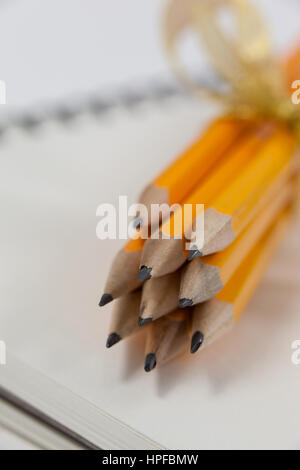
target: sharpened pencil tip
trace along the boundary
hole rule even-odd
[[[138,277],[137,278],[138,282],[142,282],[146,280],[148,280],[152,277],[151,274],[152,268],[150,267],[145,266],[141,266],[141,267],[138,273]]]
[[[101,307],[107,304],[113,300],[113,298],[110,294],[104,293],[101,298],[100,303],[99,301],[99,306]]]
[[[148,353],[145,359],[144,369],[146,372],[150,372],[152,370],[156,367],[156,357],[154,353]]]
[[[203,256],[203,253],[200,251],[198,249],[196,245],[192,246],[189,252],[188,257],[188,261],[192,261],[192,260]]]
[[[108,337],[107,339],[106,346],[108,348],[112,347],[114,344],[118,343],[121,339],[120,335],[119,335],[116,333],[111,333]]]
[[[138,216],[140,217],[136,217],[133,221],[133,227],[136,229],[140,229],[143,225],[143,221],[142,217]]]
[[[182,298],[180,299],[179,300],[179,304],[180,308],[185,308],[193,305],[193,303],[192,299],[186,298]]]
[[[153,318],[152,320],[152,317],[145,318],[139,317],[138,326],[141,327],[148,323],[152,322]]]
[[[202,332],[198,331],[197,331],[193,334],[191,342],[191,347],[190,351],[192,355],[193,354],[196,353],[202,344],[204,339],[204,336]]]

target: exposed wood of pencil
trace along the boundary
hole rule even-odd
[[[186,265],[182,271],[181,280],[179,306],[184,307],[194,305],[209,300],[222,290],[233,274],[259,240],[273,223],[274,221],[283,210],[292,200],[295,196],[295,187],[294,182],[288,182],[279,192],[274,199],[263,208],[257,216],[231,245],[224,250],[213,255],[202,258],[195,259]]]
[[[161,204],[165,203],[169,205],[181,202],[206,175],[212,169],[215,164],[231,147],[246,129],[250,127],[250,123],[230,116],[225,116],[212,123],[199,139],[178,158],[150,184],[146,187],[139,198],[139,202],[145,205],[150,215],[151,211],[151,204]],[[152,216],[151,223],[158,226],[159,219],[155,220]]]
[[[211,204],[217,194],[221,194],[230,183],[234,176],[238,175],[254,156],[258,151],[271,137],[274,132],[274,126],[267,124],[263,124],[258,126],[255,130],[241,140],[233,151],[227,155],[226,160],[222,161],[216,170],[209,175],[205,182],[198,187],[188,198],[183,201],[182,214],[183,221],[188,216],[184,208],[184,204],[188,204],[194,207],[198,204]],[[159,230],[158,239],[151,238],[146,241],[142,255],[140,271],[140,281],[146,278],[143,274],[143,270],[147,276],[160,277],[176,270],[187,260],[188,252],[184,249],[185,239],[175,238],[174,234],[176,229],[176,235],[183,235],[183,225],[175,227],[176,217],[178,221],[178,215],[174,214],[170,218],[169,222],[165,222]],[[222,218],[221,223],[230,219],[226,213]],[[170,234],[170,238],[162,239],[162,233]],[[229,234],[226,238],[226,242],[231,241],[231,234],[229,230]],[[217,217],[213,223],[216,227]],[[209,228],[206,227],[206,231],[210,232]]]
[[[99,305],[103,306],[115,299],[135,289],[141,285],[137,280],[142,250],[144,245],[144,239],[139,238],[135,240],[132,239],[118,252],[113,261],[110,270],[104,289],[104,293],[101,298]]]
[[[137,325],[139,314],[140,303],[141,297],[141,290],[136,290],[125,295],[118,299],[114,306],[112,314],[109,328],[109,332],[106,345],[108,348],[119,342],[121,340],[129,336],[137,330]]]
[[[290,218],[289,211],[285,211],[250,253],[221,292],[213,299],[207,302],[198,305],[194,308],[192,316],[192,328],[191,353],[195,353],[201,345],[201,350],[232,329],[234,325],[240,317],[261,279],[267,267],[285,234],[289,224]]]
[[[291,135],[283,131],[278,131],[258,154],[226,189],[223,193],[216,198],[213,203],[211,208],[207,210],[205,214],[204,237],[204,244],[201,248],[201,255],[204,256],[220,251],[227,247],[230,242],[234,240],[257,213],[263,200],[265,194],[276,178],[288,165],[292,166],[292,156],[296,146],[296,139]],[[213,228],[208,231],[208,227]]]
[[[154,320],[175,310],[178,306],[178,298],[181,274],[179,270],[175,272],[159,278],[153,278],[144,283],[142,291],[141,307],[140,312],[140,317],[145,320],[149,319]]]
[[[186,311],[177,310],[177,311],[159,319],[148,325],[146,340],[145,355],[145,371],[149,372],[155,368],[157,364],[160,365],[170,360],[184,352],[187,348],[190,339],[189,332],[189,326],[190,318]]]

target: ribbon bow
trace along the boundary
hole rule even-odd
[[[198,96],[213,99],[223,104],[232,113],[243,118],[268,118],[280,120],[292,128],[300,138],[300,113],[298,107],[293,104],[287,91],[281,68],[272,56],[269,37],[264,23],[257,11],[247,0],[171,0],[168,6],[164,20],[164,41],[167,53],[177,78],[191,91]],[[204,44],[208,53],[208,57],[219,79],[228,91],[222,91],[216,87],[210,87],[203,83],[194,81],[181,62],[178,50],[183,34],[188,30],[192,31]],[[224,10],[232,14],[236,27],[235,35],[229,35],[222,26],[220,22],[220,14]]]

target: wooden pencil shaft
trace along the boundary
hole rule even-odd
[[[234,216],[238,221],[239,231],[243,230],[262,208],[268,204],[271,204],[278,192],[293,175],[299,171],[300,159],[299,149],[297,148],[292,157],[284,167],[277,173],[260,185],[247,201],[247,206],[244,210],[240,210],[235,213]]]
[[[248,260],[248,272],[247,281],[241,285],[241,279],[246,279],[243,273],[245,269],[244,265],[241,265],[241,269],[237,270],[232,277],[230,282],[225,287],[216,297],[226,302],[232,302],[234,305],[234,322],[237,322],[254,292],[262,277],[266,269],[284,238],[290,224],[292,211],[290,205],[280,216],[256,247],[252,251],[249,255]]]
[[[161,204],[165,203],[170,205],[181,202],[208,173],[238,139],[252,124],[229,116],[224,116],[212,123],[205,131],[202,136],[150,184],[145,189],[139,198],[139,202],[145,205],[148,210],[149,215],[151,212],[151,204]],[[158,225],[159,220],[155,220],[153,215],[151,221],[152,225]]]
[[[252,195],[260,194],[264,190],[264,186],[274,179],[285,167],[291,160],[292,154],[296,145],[296,140],[284,132],[279,131],[274,135],[266,145],[232,182],[225,190],[224,192],[217,196],[213,203],[215,210],[221,213],[233,215],[233,221],[235,234],[239,230],[237,214],[242,213],[242,204],[246,204],[251,199]]]
[[[196,189],[183,201],[182,214],[182,218],[190,216],[185,213],[185,205],[195,206],[198,204],[206,204],[208,205],[214,201],[218,195],[223,193],[228,186],[228,183],[237,177],[255,156],[258,151],[267,143],[276,132],[276,127],[271,123],[264,123],[258,125],[244,136],[244,138],[239,140],[236,145],[210,174],[202,184],[198,185]],[[182,235],[183,223],[178,228],[174,220],[177,217],[172,215],[169,221],[162,225],[161,230],[165,235],[174,235],[175,229],[177,235]]]
[[[224,285],[228,282],[233,273],[240,263],[242,259],[244,259],[255,244],[263,235],[279,214],[291,201],[295,195],[293,184],[288,184],[282,188],[279,194],[274,198],[272,202],[265,207],[252,222],[248,225],[231,246],[221,252],[207,257],[202,260],[209,265],[219,265],[221,278]]]
[[[140,249],[133,251],[128,251],[125,249],[121,249],[115,257],[111,266],[104,290],[104,292],[110,295],[114,300],[125,294],[133,290],[140,286],[140,284],[137,280],[137,276],[139,268],[142,250]]]
[[[189,198],[184,201],[184,204],[200,204],[212,200],[218,192],[224,190],[224,186],[228,185],[228,181],[232,174],[238,174],[249,161],[257,151],[270,137],[274,131],[274,126],[267,124],[259,127],[239,145],[235,151],[228,155],[226,160]],[[171,216],[169,224],[163,224],[160,230],[160,235],[158,239],[150,239],[146,241],[142,255],[141,262],[141,266],[146,266],[150,268],[152,277],[160,277],[178,269],[185,261],[188,254],[185,250],[185,240],[174,238],[169,230],[177,224],[173,224],[177,216]],[[171,239],[164,239],[160,236],[162,232],[171,234]],[[176,227],[177,235],[182,235],[182,224]],[[182,215],[184,220],[185,213],[183,205]],[[209,232],[208,228],[206,227],[205,233]],[[226,219],[229,216],[225,215]]]
[[[192,339],[197,332],[201,332],[203,339],[201,346],[201,350],[202,350],[217,339],[231,330],[234,325],[233,314],[234,316],[234,306],[230,303],[224,302],[216,298],[214,298],[206,302],[198,305],[194,309],[192,316],[192,329],[191,327]]]
[[[224,249],[234,238],[240,234],[243,229],[256,214],[260,207],[260,200],[267,196],[268,189],[271,188],[273,183],[282,172],[291,165],[293,152],[295,148],[295,140],[290,136],[284,133],[278,132],[271,140],[261,151],[226,189],[212,204],[215,213],[214,222],[218,213],[219,218],[219,223],[216,230],[212,230],[209,234],[209,239],[205,237],[204,246],[201,247],[201,254],[204,256]],[[209,211],[205,215],[205,223],[211,227]],[[224,233],[227,234],[225,238]]]
[[[295,185],[289,182],[280,191],[270,204],[268,203],[258,215],[231,245],[227,248],[219,253],[191,261],[183,270],[181,279],[180,294],[180,299],[190,299],[194,305],[208,300],[213,297],[222,289],[232,276],[255,245],[273,223],[281,212],[291,201],[295,196]]]
[[[196,332],[201,331],[204,337],[204,340],[201,346],[201,350],[218,339],[232,328],[239,318],[253,294],[263,275],[279,244],[285,235],[290,219],[290,210],[285,210],[280,215],[265,235],[251,251],[247,257],[220,293],[214,299],[196,306],[193,311],[191,332],[193,337]]]
[[[142,318],[151,318],[155,320],[175,310],[178,306],[178,298],[180,283],[180,271],[175,272],[160,278],[153,278],[145,282],[142,290],[141,309],[140,314]]]
[[[112,313],[111,320],[109,328],[109,334],[115,333],[122,339],[123,339],[129,336],[133,333],[137,331],[138,327],[138,322],[140,305],[141,297],[141,290],[137,290],[119,298],[116,302]]]
[[[145,355],[154,354],[156,358],[156,362],[160,365],[172,359],[185,351],[189,341],[189,317],[187,312],[180,312],[179,318],[177,318],[172,315],[168,315],[157,320],[148,326],[145,350]]]

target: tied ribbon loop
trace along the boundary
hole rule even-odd
[[[173,69],[177,77],[185,87],[198,96],[212,99],[226,106],[228,111],[242,118],[269,118],[282,121],[293,129],[300,138],[300,113],[298,107],[292,103],[285,85],[282,69],[272,57],[269,36],[263,21],[254,6],[244,0],[170,0],[164,20],[164,40],[166,51]],[[230,91],[221,91],[225,87],[215,88],[194,81],[185,68],[180,60],[178,49],[183,35],[188,30],[193,32],[204,45],[208,53],[208,57],[220,81]],[[219,21],[221,12],[232,14],[236,27],[235,36],[227,34]]]

